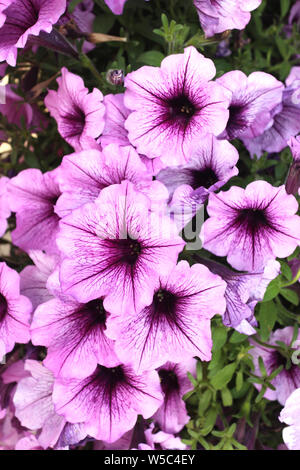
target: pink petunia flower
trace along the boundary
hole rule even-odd
[[[1,175],[0,180],[0,236],[1,236],[5,233],[7,226],[7,218],[9,217],[11,212],[8,204],[7,191],[7,185],[9,181],[9,179]]]
[[[236,29],[244,29],[249,22],[251,18],[250,12],[258,7],[262,0],[194,0],[194,2],[199,18],[201,25],[205,33],[206,37],[210,37],[218,33],[221,33],[227,30]]]
[[[160,67],[153,67],[145,66],[125,76],[125,84],[126,88],[124,100],[125,106],[132,111],[125,123],[130,142],[136,147],[138,152],[150,158],[159,157],[166,165],[171,166],[183,164],[189,160],[191,151],[196,144],[209,133],[218,135],[225,129],[229,115],[228,104],[231,94],[212,80],[216,72],[215,66],[211,60],[206,58],[192,46],[185,49],[184,53],[169,56],[163,60]]]
[[[285,443],[289,450],[300,450],[300,388],[296,388],[287,399],[284,407],[281,412],[279,416],[279,420],[284,423],[288,424],[288,427],[284,428],[282,433],[283,439]]]
[[[15,343],[26,343],[30,340],[29,327],[30,316],[32,309],[31,301],[26,297],[20,294],[20,280],[19,275],[17,272],[10,268],[4,263],[0,263],[0,345],[4,346],[4,353],[10,352],[14,347]]]
[[[18,48],[24,48],[28,40],[29,36],[38,36],[41,31],[50,33],[54,25],[66,9],[66,0],[15,0],[5,1],[1,0],[0,7],[0,22],[1,26],[0,31],[0,62],[5,61],[12,66],[16,66],[17,54]]]
[[[227,256],[227,260],[236,270],[258,271],[264,268],[269,259],[282,258],[290,255],[300,243],[300,217],[295,215],[298,209],[298,204],[293,195],[287,195],[284,186],[275,187],[264,181],[256,181],[251,183],[244,189],[234,186],[230,190],[216,194],[210,193],[207,210],[210,217],[203,224],[200,235],[204,248],[219,256]]]
[[[57,79],[59,87],[58,91],[50,90],[45,99],[45,104],[49,110],[52,117],[57,121],[58,129],[63,138],[77,151],[90,147],[92,142],[102,133],[104,126],[104,118],[105,108],[102,102],[103,96],[101,92],[96,88],[90,93],[84,85],[82,78],[70,72],[64,66],[61,71],[63,75]]]
[[[226,284],[219,276],[212,274],[204,265],[194,264],[191,268],[186,261],[181,261],[167,276],[162,275],[156,280],[153,301],[138,312],[130,311],[125,316],[112,316],[108,319],[106,334],[111,338],[116,340],[115,352],[124,363],[130,363],[137,372],[148,370],[161,366],[168,361],[179,363],[184,360],[188,360],[197,355],[203,360],[210,360],[212,344],[210,325],[211,318],[216,314],[223,314],[226,307],[224,295]]]
[[[57,251],[55,240],[58,229],[59,216],[55,212],[55,205],[57,200],[61,193],[57,181],[57,169],[43,174],[37,169],[27,169],[22,171],[15,177],[10,180],[7,190],[8,194],[9,205],[12,211],[16,213],[16,228],[12,233],[12,239],[15,244],[24,250],[44,250],[49,253],[56,253]]]
[[[131,182],[125,181],[118,185],[113,185],[103,189],[95,203],[87,204],[81,208],[75,210],[61,221],[61,229],[56,241],[65,258],[62,263],[60,271],[60,277],[63,291],[75,297],[79,302],[84,303],[104,296],[104,307],[108,312],[120,314],[126,311],[136,311],[152,302],[153,292],[159,275],[170,271],[176,263],[179,252],[183,249],[184,241],[178,236],[176,227],[168,217],[150,211],[151,205],[150,200],[144,195],[136,190]]]

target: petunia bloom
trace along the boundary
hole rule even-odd
[[[203,243],[203,247],[218,256],[227,256],[227,260],[236,270],[258,271],[264,268],[268,260],[278,257],[282,258],[290,255],[300,243],[300,217],[295,215],[298,209],[298,204],[293,195],[287,195],[284,186],[274,187],[264,181],[256,181],[251,183],[244,189],[234,186],[230,190],[216,194],[210,193],[207,210],[210,217],[205,221],[201,229],[200,237]]]
[[[216,139],[213,135],[209,135],[195,148],[188,163],[179,167],[162,169],[159,173],[156,178],[163,183],[168,188],[171,199],[170,204],[170,212],[176,214],[176,221],[179,222],[182,217],[182,226],[189,222],[201,206],[207,199],[210,193],[215,191],[224,185],[229,179],[238,174],[238,170],[236,166],[239,156],[238,152],[233,145],[226,141]]]
[[[217,83],[223,86],[231,95],[229,107],[229,119],[225,131],[218,137],[226,139],[245,138],[252,138],[262,134],[271,121],[272,117],[271,112],[277,105],[281,103],[284,85],[271,75],[263,72],[254,72],[247,77],[244,73],[238,70],[234,70],[227,73],[217,79]]]
[[[119,94],[109,94],[105,96],[103,101],[106,109],[105,114],[105,126],[101,136],[98,141],[104,147],[112,143],[124,146],[129,146],[131,144],[128,138],[128,132],[125,128],[125,122],[130,114],[130,110],[125,107],[124,102],[124,92]],[[160,158],[148,158],[144,155],[140,155],[140,157],[150,173],[153,175],[157,174],[161,168],[165,167]]]
[[[31,301],[26,297],[20,294],[20,281],[19,274],[2,262],[0,265],[0,346],[4,345],[4,353],[10,352],[14,347],[15,343],[26,343],[30,340],[29,327],[30,316],[32,309]]]
[[[59,184],[62,191],[62,195],[57,202],[56,210],[61,217],[65,216],[73,210],[97,199],[103,189],[113,184],[119,184],[124,180],[131,181],[135,186],[139,190],[147,196],[153,201],[153,210],[156,203],[159,207],[166,202],[168,195],[166,188],[160,181],[152,181],[152,177],[136,152],[132,146],[121,147],[116,144],[110,144],[104,148],[101,152],[95,149],[87,150],[69,155],[64,157],[60,167],[59,180]]]
[[[257,325],[254,315],[254,309],[258,301],[262,301],[268,284],[280,273],[280,263],[274,260],[270,260],[264,269],[258,272],[244,273],[235,272],[219,263],[212,260],[196,256],[197,261],[205,265],[214,273],[222,277],[226,284],[225,298],[226,300],[226,310],[222,318],[224,325],[234,328],[241,333],[249,335],[255,334],[256,330],[252,327]]]
[[[268,376],[281,365],[285,366],[270,383],[275,387],[275,391],[269,388],[265,391],[264,397],[270,400],[278,400],[280,404],[284,405],[290,394],[296,389],[300,387],[300,369],[298,364],[294,363],[292,358],[290,367],[287,367],[287,359],[284,354],[281,354],[280,349],[272,349],[256,343],[252,339],[250,341],[254,348],[249,351],[253,358],[255,369],[253,373],[258,376],[261,376],[259,365],[258,358],[262,357]],[[289,326],[282,329],[278,329],[271,333],[268,343],[273,346],[278,346],[277,341],[279,341],[287,345],[291,344],[293,338],[294,328]],[[295,341],[296,342],[290,346],[295,350],[299,349],[300,339],[300,334],[299,334]],[[256,388],[261,389],[261,385],[255,384]]]
[[[59,378],[55,380],[53,398],[56,410],[59,414],[63,414],[70,423],[83,422],[88,435],[107,442],[113,442],[120,438],[125,432],[131,430],[135,423],[139,413],[146,419],[151,417],[161,404],[163,399],[160,389],[159,378],[156,371],[146,372],[140,375],[135,374],[130,367],[120,364],[112,368],[108,368],[99,365],[91,375],[84,379],[67,379]]]
[[[270,153],[279,152],[287,146],[290,138],[296,135],[300,132],[300,74],[297,78],[296,72],[292,71],[286,82],[286,86],[283,92],[282,101],[275,107],[271,113],[272,119],[262,135],[257,136],[253,138],[243,138],[244,143],[252,156],[255,154],[259,158],[265,150]]]
[[[288,424],[289,426],[283,429],[282,433],[283,439],[285,443],[289,450],[300,450],[300,388],[296,388],[287,399],[284,407],[281,412],[279,416],[279,420],[284,423]]]
[[[65,258],[62,263],[60,271],[60,277],[63,291],[73,296],[80,302],[84,303],[97,298],[104,297],[104,307],[108,312],[120,314],[128,310],[138,310],[152,301],[153,293],[159,275],[170,271],[176,263],[179,252],[183,249],[184,242],[177,234],[176,226],[166,217],[151,211],[151,202],[146,196],[136,190],[131,182],[125,181],[118,185],[113,185],[103,189],[95,202],[75,210],[61,221],[61,228],[57,239],[57,243]]]
[[[4,2],[5,7],[8,3],[10,5],[3,11],[3,0],[0,2],[0,24],[2,23],[0,30],[0,62],[5,61],[12,66],[16,66],[17,54],[18,48],[24,48],[28,40],[29,36],[38,36],[42,30],[47,33],[52,31],[53,26],[64,12],[66,8],[66,0],[13,0]]]
[[[57,169],[43,174],[37,169],[26,169],[10,180],[7,190],[9,203],[11,210],[16,213],[16,228],[12,233],[12,239],[15,244],[24,250],[44,250],[49,253],[53,253],[57,252],[55,240],[58,229],[59,216],[55,212],[55,205],[57,200],[61,193],[57,181]]]
[[[58,91],[50,90],[45,99],[45,105],[49,110],[51,115],[57,121],[58,129],[61,135],[70,145],[74,147],[75,151],[79,151],[85,148],[90,148],[91,144],[101,133],[104,127],[104,118],[105,108],[102,102],[103,96],[101,92],[96,88],[90,93],[84,85],[82,78],[70,72],[64,66],[61,71],[63,75],[57,79],[58,86]]]
[[[182,398],[186,393],[194,388],[194,387],[187,375],[188,371],[192,376],[196,376],[196,360],[192,358],[190,360],[179,364],[175,364],[171,362],[166,363],[157,370],[161,381],[161,385],[164,396],[164,403],[158,410],[153,417],[153,421],[158,424],[162,431],[173,434],[180,432],[183,427],[189,421],[190,417],[188,416],[185,403]]]
[[[115,349],[116,353],[124,363],[129,363],[137,371],[150,370],[161,366],[168,361],[179,363],[197,356],[206,361],[211,359],[212,342],[211,338],[210,321],[215,314],[223,314],[226,307],[224,295],[226,284],[219,276],[212,274],[204,265],[194,264],[191,268],[186,261],[182,261],[166,276],[160,275],[156,282],[152,302],[138,312],[128,311],[126,315],[117,317],[112,316],[108,319],[106,334],[111,338],[116,340]]]
[[[113,13],[117,15],[121,15],[123,12],[124,4],[125,4],[127,0],[104,0],[108,7],[111,9]]]
[[[262,0],[217,0],[219,1],[211,0],[194,0],[194,2],[199,18],[201,25],[205,33],[206,37],[210,37],[218,33],[221,33],[227,30],[236,29],[244,29],[251,19],[250,11],[255,10],[260,4]]]
[[[105,334],[107,314],[104,308],[102,299],[95,299],[85,304],[81,304],[70,297],[61,295],[42,304],[36,309],[31,326],[31,338],[34,345],[47,346],[47,355],[43,362],[46,367],[56,376],[79,378],[86,378],[92,373],[98,364],[110,367],[120,363],[114,352],[114,344]]]
[[[192,46],[186,48],[183,54],[170,55],[163,60],[160,68],[145,66],[125,76],[125,84],[126,88],[124,100],[125,106],[132,111],[125,123],[125,127],[128,131],[128,137],[139,153],[151,158],[159,157],[168,166],[180,165],[186,163],[194,146],[209,133],[216,135],[220,134],[225,129],[229,115],[228,110],[228,92],[216,83],[211,81],[215,75],[216,70],[212,61],[206,58]]]
[[[289,173],[288,173],[285,185],[287,193],[295,195],[300,194],[300,136],[293,138],[292,137],[288,143],[292,153],[293,161],[289,169]]]

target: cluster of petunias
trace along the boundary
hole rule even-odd
[[[248,77],[239,71],[230,72],[215,80],[215,65],[192,46],[182,53],[166,57],[159,67],[143,67],[125,76],[125,93],[103,96],[99,89],[89,91],[80,77],[63,68],[55,90],[49,90],[44,102],[50,114],[56,120],[59,134],[74,148],[74,153],[64,156],[59,168],[44,173],[36,169],[25,169],[12,179],[0,178],[0,236],[5,232],[7,219],[12,211],[16,216],[16,227],[12,232],[12,242],[28,254],[34,262],[19,274],[4,263],[0,263],[0,356],[11,353],[16,343],[29,344],[26,359],[9,364],[1,376],[0,440],[2,447],[35,449],[46,448],[64,449],[85,440],[95,440],[94,448],[185,449],[177,435],[189,420],[183,397],[192,387],[186,373],[195,374],[197,358],[204,362],[212,359],[211,318],[219,313],[225,325],[248,335],[255,333],[254,305],[263,298],[268,283],[278,275],[280,266],[276,258],[288,257],[300,243],[300,222],[297,199],[282,186],[276,188],[262,180],[251,183],[244,189],[233,185],[227,192],[218,190],[237,174],[238,151],[228,140],[239,138],[250,148],[253,142],[263,150],[269,150],[269,133],[273,134],[270,145],[282,148],[291,144],[297,162],[299,123],[300,106],[291,96],[300,89],[299,80],[291,75],[285,86],[268,73],[255,72]],[[0,47],[0,58],[14,66],[18,47],[24,47],[29,36],[38,35],[41,30],[49,32],[64,10],[64,2],[54,0],[29,2],[36,16],[21,23],[21,0],[12,0],[3,12],[0,36],[7,38]],[[179,255],[190,248],[182,230],[206,202],[208,215],[198,235],[205,249],[217,256],[226,257],[231,269],[211,259],[198,257],[192,266]],[[252,1],[244,12],[242,2],[224,1],[213,7],[225,23],[217,28],[228,28],[222,8],[232,20],[228,6],[239,2],[242,21],[249,22],[249,12],[261,2]],[[284,374],[289,387],[274,397],[284,404],[287,393],[299,386],[297,371]],[[198,0],[200,20],[211,11]],[[12,423],[15,415],[23,427],[17,430]],[[124,2],[113,2],[120,14]],[[277,337],[283,340],[293,333],[286,331]],[[136,426],[143,428],[137,441]],[[33,119],[30,106],[27,110],[29,121]],[[14,36],[13,29],[17,24],[19,37]]]

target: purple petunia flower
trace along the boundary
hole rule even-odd
[[[300,217],[294,214],[298,211],[298,204],[293,195],[287,195],[284,186],[274,187],[264,181],[256,181],[251,183],[244,189],[234,186],[230,190],[216,194],[210,193],[207,211],[210,216],[204,223],[201,229],[200,237],[203,243],[203,247],[218,256],[227,256],[227,260],[236,270],[259,271],[264,268],[268,260],[290,255],[300,243]]]
[[[50,300],[53,296],[47,287],[47,283],[55,268],[59,260],[58,256],[53,255],[49,255],[39,250],[29,250],[28,253],[35,265],[27,265],[20,273],[20,288],[21,294],[27,296],[30,300],[33,307],[33,311],[41,304]]]
[[[61,71],[63,75],[57,79],[59,87],[58,91],[50,90],[45,99],[45,104],[49,110],[51,115],[57,122],[59,131],[63,138],[77,151],[91,147],[91,142],[100,135],[103,130],[105,122],[104,119],[105,108],[102,102],[103,96],[101,92],[96,88],[90,93],[84,85],[82,78],[70,72],[64,66]]]
[[[205,33],[206,37],[210,37],[217,33],[221,33],[227,30],[236,29],[244,29],[251,19],[251,16],[249,12],[255,9],[260,5],[262,0],[194,0],[194,2],[199,18],[201,25]]]
[[[272,119],[262,135],[251,138],[243,138],[244,143],[252,156],[256,153],[256,157],[260,157],[264,151],[271,153],[279,152],[286,147],[290,138],[296,135],[300,132],[300,76],[296,77],[298,72],[292,71],[286,82],[286,86],[283,92],[282,101],[271,111]]]
[[[211,273],[206,267],[195,263],[191,268],[186,261],[182,261],[166,276],[160,275],[155,284],[153,301],[138,312],[128,311],[126,315],[117,317],[112,316],[108,319],[106,334],[111,338],[116,340],[115,349],[117,355],[121,358],[123,362],[131,364],[136,371],[148,370],[159,367],[168,361],[179,363],[197,355],[204,361],[210,360],[212,344],[210,325],[211,318],[216,314],[223,314],[226,307],[224,296],[226,284],[220,277]]]
[[[20,280],[19,275],[17,272],[10,268],[4,263],[0,263],[0,349],[1,357],[12,350],[16,342],[25,344],[30,340],[29,327],[30,316],[32,309],[31,301],[26,297],[20,294]]]
[[[27,169],[22,171],[15,177],[10,180],[7,190],[8,194],[9,204],[12,211],[16,212],[16,228],[12,233],[12,239],[14,243],[25,251],[39,249],[44,250],[49,253],[56,253],[57,251],[55,240],[58,229],[59,217],[55,212],[55,205],[57,200],[61,193],[57,181],[57,169],[43,174],[37,169]]]
[[[54,376],[85,378],[92,374],[98,363],[109,368],[120,363],[114,352],[114,343],[105,335],[106,321],[109,314],[104,309],[102,299],[95,299],[85,304],[81,304],[70,297],[61,294],[58,298],[54,298],[42,304],[36,309],[31,326],[31,337],[33,345],[42,345],[47,347],[47,356],[43,362],[45,366],[53,372]]]
[[[87,435],[83,424],[73,424],[67,423],[63,416],[58,415],[55,411],[52,399],[53,387],[54,379],[52,373],[48,370],[39,362],[35,360],[25,360],[25,371],[28,371],[30,375],[20,380],[18,384],[13,398],[13,402],[16,410],[15,415],[20,420],[21,424],[31,430],[38,431],[38,443],[45,449],[49,447],[55,447],[59,439],[67,426],[72,426],[73,430],[73,436],[70,436],[73,442],[75,433],[76,437],[74,444],[77,443]]]
[[[145,66],[125,76],[125,84],[126,88],[124,102],[126,107],[133,111],[126,120],[125,124],[130,142],[136,147],[138,152],[150,158],[159,157],[168,166],[183,164],[189,160],[191,151],[196,144],[209,133],[216,135],[220,134],[225,128],[228,118],[228,103],[229,99],[227,91],[216,83],[211,81],[216,72],[213,62],[206,58],[192,46],[185,49],[184,54],[171,55],[163,60],[160,68]]]
[[[0,181],[0,236],[1,236],[5,233],[7,226],[7,219],[10,215],[10,209],[8,204],[7,193],[7,185],[9,181],[9,179],[3,176],[1,176]]]
[[[284,423],[288,424],[289,426],[283,429],[282,433],[283,439],[285,443],[289,450],[300,450],[300,388],[296,388],[287,399],[284,407],[281,412],[279,416],[279,420]]]
[[[57,213],[62,217],[88,202],[93,202],[104,188],[114,184],[119,184],[124,180],[132,181],[136,188],[150,198],[154,210],[155,202],[160,207],[167,201],[168,195],[166,188],[160,181],[152,181],[152,177],[147,170],[135,150],[132,146],[121,147],[116,144],[110,144],[104,148],[102,152],[94,149],[72,154],[64,157],[63,161],[60,167],[59,182],[62,191],[62,195],[57,202]]]
[[[287,359],[283,353],[282,355],[279,349],[272,349],[256,343],[252,340],[250,340],[251,344],[255,347],[248,352],[253,358],[255,369],[253,373],[258,376],[261,376],[258,359],[260,355],[262,357],[268,376],[281,365],[285,366],[270,383],[275,387],[275,390],[267,389],[263,396],[269,400],[278,400],[280,404],[284,405],[290,394],[296,389],[300,387],[300,369],[298,364],[294,364],[292,359],[290,368],[286,368]],[[278,329],[271,333],[268,343],[274,346],[278,346],[277,341],[279,341],[287,345],[292,343],[294,328],[289,326],[282,329]],[[300,339],[300,333],[291,347],[296,350],[299,349]],[[255,383],[255,387],[259,390],[261,389],[261,385]]]
[[[53,26],[64,12],[66,8],[66,0],[13,0],[4,3],[10,5],[4,11],[1,5],[2,0],[0,4],[1,20],[2,26],[0,29],[0,62],[5,61],[10,65],[15,67],[17,58],[17,49],[25,47],[30,36],[38,36],[42,30],[50,34]],[[3,24],[3,14],[6,18]]]
[[[84,423],[87,433],[94,438],[108,442],[113,442],[120,438],[125,432],[130,430],[135,424],[138,413],[146,419],[151,417],[162,403],[163,399],[160,389],[159,377],[156,371],[146,372],[140,375],[135,374],[130,367],[120,364],[112,368],[108,368],[99,365],[91,375],[84,379],[67,379],[59,378],[55,380],[53,398],[56,410],[59,414],[63,414],[70,423],[80,422]]]
[[[278,261],[270,260],[264,269],[259,272],[245,273],[238,273],[233,271],[217,262],[197,256],[197,260],[208,267],[210,271],[222,277],[226,284],[225,298],[226,300],[226,310],[222,318],[224,325],[234,328],[241,333],[249,335],[255,334],[256,330],[252,327],[257,325],[254,316],[254,309],[258,301],[262,301],[268,284],[280,273],[280,264]]]
[[[138,311],[143,307],[151,303],[155,286],[160,274],[167,274],[176,263],[179,252],[183,249],[184,242],[177,234],[176,226],[167,217],[150,211],[151,203],[149,199],[141,193],[136,191],[132,183],[126,181],[119,185],[113,185],[103,189],[95,203],[88,204],[74,211],[61,221],[61,229],[57,239],[58,246],[66,257],[62,263],[60,274],[63,290],[73,296],[80,302],[84,303],[99,297],[104,297],[104,308],[111,313],[121,314],[125,311]]]
[[[295,195],[300,194],[300,136],[295,138],[291,138],[288,144],[290,148],[292,153],[293,161],[289,169],[289,172],[286,181],[285,186],[287,193]]]
[[[124,146],[129,146],[131,144],[128,138],[128,132],[125,128],[125,122],[130,114],[130,110],[125,107],[124,102],[124,94],[109,94],[104,97],[104,104],[106,109],[105,118],[105,127],[99,141],[102,147],[104,147],[112,143]],[[140,155],[141,159],[146,166],[148,170],[152,175],[156,175],[159,171],[159,170],[165,166],[162,162],[160,158],[148,158],[144,155]]]
[[[236,149],[228,142],[224,140],[217,140],[213,135],[209,135],[204,141],[200,142],[186,165],[182,165],[176,168],[167,168],[160,171],[156,178],[164,183],[168,190],[171,198],[170,205],[171,213],[176,214],[176,221],[182,214],[182,226],[186,225],[196,213],[201,206],[207,199],[210,192],[214,192],[225,184],[229,179],[238,174],[238,168],[234,165],[238,162],[239,155]]]
[[[216,81],[225,88],[231,95],[229,109],[229,118],[226,129],[219,137],[225,139],[246,138],[244,137],[252,138],[262,134],[272,119],[271,111],[281,102],[284,85],[271,75],[263,72],[254,72],[247,77],[242,71],[234,70],[225,74]]]
[[[194,387],[187,375],[188,371],[192,376],[196,376],[196,360],[192,358],[188,361],[177,364],[170,362],[166,363],[157,370],[161,381],[161,386],[164,397],[164,403],[158,410],[153,417],[153,421],[158,424],[162,431],[173,434],[178,433],[190,419],[187,412],[185,403],[182,398],[186,393],[194,388]]]

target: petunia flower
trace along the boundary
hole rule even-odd
[[[227,256],[227,260],[236,270],[253,271],[258,271],[263,269],[269,260],[278,257],[282,258],[290,255],[300,243],[300,217],[295,215],[298,209],[298,204],[293,195],[287,195],[284,186],[275,187],[264,181],[256,181],[251,183],[244,189],[234,186],[230,190],[216,194],[210,193],[207,210],[210,217],[205,221],[201,228],[200,237],[203,243],[203,247],[218,256]]]
[[[188,371],[192,376],[196,376],[196,360],[192,358],[188,361],[177,364],[170,362],[165,364],[158,369],[158,373],[161,381],[161,385],[164,397],[164,403],[158,410],[153,417],[153,421],[158,424],[161,430],[167,433],[176,434],[186,425],[190,418],[187,413],[186,406],[182,398],[186,393],[194,388],[194,387],[187,375]]]
[[[73,296],[80,302],[84,303],[97,298],[104,297],[104,307],[108,312],[121,314],[125,311],[136,311],[152,302],[153,292],[159,275],[169,272],[176,263],[179,252],[183,249],[184,242],[177,234],[176,227],[168,217],[150,211],[151,205],[150,200],[144,195],[136,190],[131,182],[125,181],[118,185],[113,185],[103,189],[95,202],[75,210],[61,221],[61,228],[57,239],[57,243],[65,258],[62,263],[60,271],[60,277],[63,291]]]
[[[0,24],[2,23],[0,30],[0,62],[5,61],[12,66],[16,66],[17,54],[17,50],[25,47],[30,36],[38,36],[42,30],[49,34],[52,30],[53,26],[64,12],[66,8],[66,0],[15,0],[5,1],[1,0],[0,7]]]
[[[101,152],[95,149],[87,150],[72,154],[64,157],[60,166],[59,183],[62,193],[57,203],[56,209],[58,214],[62,217],[66,215],[75,209],[82,206],[86,203],[95,201],[103,189],[113,184],[120,184],[124,179],[132,182],[138,190],[148,196],[153,203],[153,210],[156,204],[160,208],[167,200],[168,194],[164,185],[158,181],[152,181],[152,177],[136,152],[132,146],[121,147],[116,144],[110,144],[104,148]]]
[[[226,284],[219,276],[212,274],[204,265],[194,264],[191,268],[186,261],[180,261],[176,267],[166,276],[160,275],[156,283],[152,302],[138,312],[129,311],[123,316],[112,316],[108,319],[106,334],[111,338],[116,340],[115,349],[116,353],[124,363],[129,363],[138,372],[159,367],[169,360],[177,364],[194,356],[199,356],[201,360],[210,360],[212,344],[210,325],[211,318],[216,314],[223,314],[226,307],[224,295]]]
[[[263,72],[254,72],[247,77],[244,73],[238,70],[234,70],[227,73],[217,79],[217,83],[223,86],[231,95],[229,107],[229,119],[225,131],[218,137],[226,139],[245,138],[252,138],[262,134],[272,120],[272,110],[281,103],[284,85],[271,75]]]
[[[19,274],[2,262],[0,265],[0,344],[4,346],[4,353],[11,352],[15,345],[15,343],[22,343],[26,344],[30,339],[29,328],[30,315],[32,310],[32,306],[30,300],[26,297],[20,294],[20,281]]]
[[[124,146],[129,146],[131,144],[128,138],[128,132],[125,128],[125,122],[130,114],[130,110],[125,107],[124,102],[124,93],[119,94],[109,94],[105,96],[103,101],[106,109],[105,116],[105,127],[98,141],[104,147],[112,143]],[[140,155],[141,159],[146,166],[150,174],[155,175],[159,172],[159,170],[165,166],[160,158],[148,158],[144,155]]]
[[[229,114],[227,109],[231,93],[216,83],[211,81],[215,75],[216,70],[212,61],[206,58],[192,46],[186,48],[183,54],[176,54],[165,58],[162,62],[160,67],[153,67],[145,66],[125,76],[125,84],[126,88],[124,100],[125,106],[132,111],[125,123],[125,127],[128,131],[128,137],[130,141],[137,149],[138,153],[145,155],[149,158],[159,157],[166,165],[171,166],[183,164],[189,160],[191,152],[194,146],[209,133],[218,135],[225,129]]]
[[[99,365],[91,375],[84,379],[70,379],[56,378],[54,386],[53,398],[57,412],[64,415],[65,419],[72,423],[80,422],[84,423],[86,431],[91,437],[108,442],[113,442],[120,438],[125,432],[131,430],[135,423],[139,413],[146,419],[150,418],[156,411],[161,404],[163,399],[160,389],[159,378],[156,371],[146,372],[140,375],[135,374],[131,368],[121,364],[109,369]]]
[[[220,276],[226,283],[225,300],[226,298],[226,309],[222,319],[225,326],[234,328],[241,333],[249,335],[255,334],[256,330],[252,327],[257,325],[254,315],[254,309],[258,301],[263,299],[266,289],[271,280],[278,276],[280,269],[280,262],[273,260],[269,261],[264,269],[258,272],[244,273],[238,273],[212,260],[197,256],[196,260],[208,267],[210,271]]]
[[[61,193],[57,181],[57,169],[43,174],[37,169],[27,169],[22,171],[15,177],[10,180],[7,190],[8,194],[9,205],[12,211],[16,213],[16,228],[12,233],[12,239],[15,244],[24,250],[44,250],[48,253],[52,254],[57,252],[55,240],[58,229],[59,217],[55,212],[55,205]]]
[[[59,257],[55,255],[49,255],[40,250],[29,250],[28,254],[34,263],[34,265],[27,265],[20,273],[20,288],[21,294],[27,296],[30,300],[33,307],[33,311],[41,304],[46,302],[54,296],[47,287],[47,283],[59,260]]]
[[[7,185],[9,181],[9,179],[1,175],[0,180],[0,236],[1,236],[5,233],[7,226],[7,219],[10,215],[10,209],[8,204],[7,193]]]
[[[238,168],[234,165],[238,162],[239,155],[235,147],[225,140],[218,140],[213,135],[209,135],[195,148],[188,163],[179,167],[162,169],[159,173],[156,178],[163,183],[168,189],[171,200],[169,204],[171,214],[175,214],[176,223],[182,222],[180,228],[184,227],[192,218],[200,207],[206,202],[210,193],[215,191],[224,185],[229,179],[238,174]]]
[[[56,444],[67,423],[63,416],[58,415],[55,411],[52,399],[53,387],[54,379],[52,373],[48,370],[38,361],[27,359],[25,362],[25,370],[29,372],[30,376],[19,381],[13,398],[13,402],[15,406],[15,415],[20,420],[21,424],[31,430],[38,431],[38,443],[45,449],[49,447],[53,448]],[[86,433],[83,425],[73,427],[78,434],[77,443],[85,437]]]
[[[296,388],[287,399],[284,407],[281,412],[279,416],[279,420],[284,423],[288,424],[288,427],[284,428],[282,432],[283,439],[285,443],[289,450],[300,450],[300,388]]]
[[[123,12],[124,4],[125,4],[127,0],[104,0],[108,7],[111,9],[113,13],[117,15],[121,15]]]
[[[101,92],[96,88],[90,93],[84,85],[82,78],[70,72],[64,66],[61,71],[63,75],[57,79],[58,86],[58,91],[50,90],[45,99],[45,105],[49,110],[52,117],[57,121],[58,129],[62,137],[77,151],[90,147],[92,141],[100,135],[104,127],[104,118],[105,108],[102,102],[103,96]]]
[[[201,25],[205,33],[206,37],[210,37],[218,33],[221,33],[227,30],[236,29],[243,30],[249,22],[251,18],[250,11],[255,10],[260,5],[262,0],[194,0],[194,2],[199,18]]]
[[[291,150],[293,161],[289,169],[285,185],[286,190],[288,194],[292,194],[296,196],[299,192],[300,195],[300,136],[289,139],[288,144]]]
[[[292,71],[286,82],[286,86],[283,92],[282,101],[271,111],[272,119],[262,135],[251,138],[243,138],[244,143],[252,156],[255,154],[259,158],[264,151],[271,153],[279,152],[287,146],[290,138],[296,135],[300,132],[300,74],[297,78],[297,72]]]
[[[104,309],[102,299],[95,299],[85,304],[81,304],[70,297],[60,294],[61,295],[42,304],[36,309],[31,326],[31,339],[33,344],[47,346],[47,355],[43,362],[46,367],[53,372],[54,376],[77,378],[86,378],[92,373],[98,364],[110,367],[120,363],[114,352],[114,343],[105,335],[106,321],[109,314]]]
[[[287,365],[287,358],[277,349],[272,349],[259,344],[250,339],[251,344],[255,347],[248,352],[253,358],[255,369],[253,373],[258,376],[261,376],[258,359],[260,357],[262,358],[268,376],[280,366],[283,365],[284,367],[270,383],[275,387],[275,390],[268,388],[263,396],[269,400],[278,400],[280,404],[284,405],[290,394],[296,389],[300,387],[300,369],[298,364],[293,362],[293,357],[289,368]],[[278,346],[277,341],[279,341],[287,345],[291,344],[293,337],[294,328],[289,326],[282,329],[278,329],[271,333],[268,343],[273,346]],[[298,334],[294,344],[290,345],[295,351],[299,349],[300,339],[300,334]],[[255,384],[256,388],[260,390],[262,385]]]

